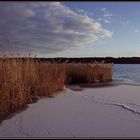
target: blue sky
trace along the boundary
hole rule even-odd
[[[82,55],[89,56],[112,56],[116,57],[125,56],[140,56],[140,17],[139,19],[140,13],[140,2],[75,2],[71,3],[67,2],[63,4],[67,6],[76,11],[76,9],[82,9],[86,11],[90,17],[98,20],[98,18],[102,17],[104,13],[102,10],[104,8],[112,14],[110,21],[112,23],[105,23],[104,21],[100,21],[103,27],[113,32],[112,38],[108,38],[100,41],[97,43],[93,44],[89,47],[83,48],[78,52],[71,51],[72,54],[78,53],[79,56],[84,56]]]
[[[10,2],[8,3],[0,2],[0,31],[1,29],[0,38],[0,47],[1,55],[8,47],[14,52],[18,52],[22,54],[26,54],[29,52],[40,57],[100,57],[111,56],[115,57],[140,56],[140,2]]]

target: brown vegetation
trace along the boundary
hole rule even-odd
[[[59,63],[42,62],[36,61],[30,58],[26,59],[26,61],[22,61],[21,59],[17,58],[12,59],[4,58],[5,59],[0,59],[0,116],[2,116],[9,113],[9,112],[14,111],[23,106],[34,101],[38,96],[44,96],[51,97],[55,95],[57,91],[63,90],[65,82],[67,84],[81,82],[90,83],[97,82],[101,82],[108,81],[112,79],[112,65],[110,64],[85,64],[77,63],[79,64],[72,63],[68,64],[64,63],[59,64]]]
[[[77,63],[79,64],[73,63],[71,63],[66,65],[66,84],[73,83],[95,83],[108,81],[112,80],[112,64],[97,63],[93,64],[87,64]]]
[[[13,59],[11,60],[7,59],[3,59],[5,60],[0,60],[0,116],[3,115],[7,114],[7,113],[15,110],[25,105],[25,104],[33,102],[34,99],[38,96],[47,96],[49,97],[54,95],[56,91],[62,90],[64,85],[65,69],[65,65],[61,64],[42,63],[34,62],[32,59],[28,59],[28,60],[24,62],[19,59]]]

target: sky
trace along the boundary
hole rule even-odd
[[[116,57],[127,57],[140,56],[140,2],[0,2],[0,55],[2,55],[6,52],[9,51],[14,54],[18,53],[25,56],[30,53],[39,57],[109,57],[107,56]]]

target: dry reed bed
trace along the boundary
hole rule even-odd
[[[62,90],[64,86],[65,70],[65,65],[61,64],[59,64],[53,63],[55,64],[47,63],[35,62],[31,59],[28,59],[28,60],[24,62],[18,59],[16,59],[10,60],[6,59],[2,61],[0,61],[0,116],[7,114],[12,111],[16,110],[21,107],[29,103],[33,102],[34,98],[38,96],[52,96],[58,91]]]
[[[68,64],[62,63],[61,64],[57,63],[42,62],[34,61],[34,60],[30,58],[26,61],[22,61],[21,59],[16,58],[14,59],[1,59],[0,62],[0,116],[6,115],[10,112],[12,112],[24,106],[29,103],[33,102],[36,97],[41,96],[46,96],[50,97],[53,96],[59,91],[63,90],[65,82],[67,84],[79,82],[87,82],[85,83],[99,82],[108,81],[112,79],[112,65],[110,64],[85,64],[77,63],[79,64],[72,63]]]
[[[112,79],[112,64],[108,63],[108,64],[103,63],[89,64],[85,64],[79,63],[77,64],[71,63],[66,65],[66,82],[67,84],[72,83],[93,83],[102,82],[111,81]]]

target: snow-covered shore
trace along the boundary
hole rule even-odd
[[[78,87],[73,90],[67,88],[60,94],[53,98],[45,98],[41,99],[36,103],[28,105],[30,106],[26,110],[22,112],[17,114],[13,117],[7,120],[4,120],[0,126],[0,137],[140,137],[140,86],[122,85],[113,86],[92,88],[85,88],[78,90]]]

